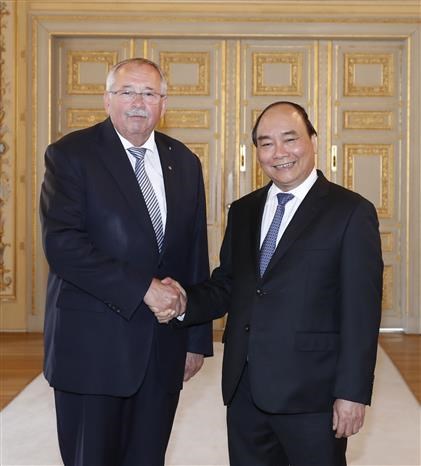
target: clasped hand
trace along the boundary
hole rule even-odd
[[[162,280],[154,278],[147,292],[144,297],[144,301],[155,315],[159,323],[166,323],[184,313],[186,308],[187,298],[185,291],[178,282],[168,277]]]

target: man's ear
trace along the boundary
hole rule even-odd
[[[312,144],[313,146],[314,154],[317,154],[318,142],[317,144],[318,139],[317,141],[317,137],[314,133],[311,137]]]
[[[167,96],[163,97],[162,96],[161,108],[161,112],[160,117],[161,119],[164,115],[166,111],[167,107]]]
[[[108,115],[109,115],[110,97],[110,96],[109,92],[104,92],[103,97],[104,108],[107,114]]]

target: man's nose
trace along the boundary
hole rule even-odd
[[[288,154],[287,153],[287,152],[285,144],[282,142],[280,141],[276,143],[275,148],[274,157],[281,157]]]
[[[143,93],[135,93],[133,98],[132,96],[132,103],[136,103],[139,102],[143,103],[144,102],[144,98]]]

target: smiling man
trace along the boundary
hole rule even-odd
[[[315,168],[315,154],[317,150],[317,133],[301,108],[293,104],[273,104],[261,114],[253,130],[252,135],[253,142],[257,148],[259,161],[262,169],[280,190],[288,192],[300,185],[307,179]]]
[[[220,264],[208,282],[187,289],[188,301],[183,326],[228,315],[224,336],[224,355],[222,384],[224,401],[226,405],[230,462],[231,466],[345,466],[346,439],[360,430],[363,424],[365,408],[371,399],[381,307],[383,265],[377,216],[374,206],[361,196],[328,181],[315,166],[317,135],[304,109],[293,102],[276,102],[265,109],[257,120],[252,135],[262,170],[272,180],[269,184],[233,203],[229,212],[228,223],[220,255]],[[165,312],[156,316],[163,320]],[[176,284],[168,278],[165,283]]]
[[[158,301],[175,310],[181,308],[184,299],[176,288],[163,286],[159,280],[169,274],[186,286],[205,280],[209,275],[204,187],[200,160],[182,143],[154,130],[165,111],[167,85],[159,65],[144,58],[132,58],[116,64],[107,75],[104,102],[109,118],[99,124],[67,135],[47,148],[45,157],[46,169],[41,198],[41,213],[44,249],[50,268],[45,313],[45,376],[54,389],[60,450],[65,466],[162,466],[183,380],[188,380],[202,367],[204,355],[212,354],[211,324],[184,329],[158,324],[151,309],[157,309]]]

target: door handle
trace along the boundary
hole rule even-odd
[[[241,143],[239,152],[240,154],[240,168],[239,166],[240,172],[246,172],[246,145]]]
[[[337,147],[336,145],[332,145],[331,148],[331,170],[332,172],[336,172],[337,170]]]

